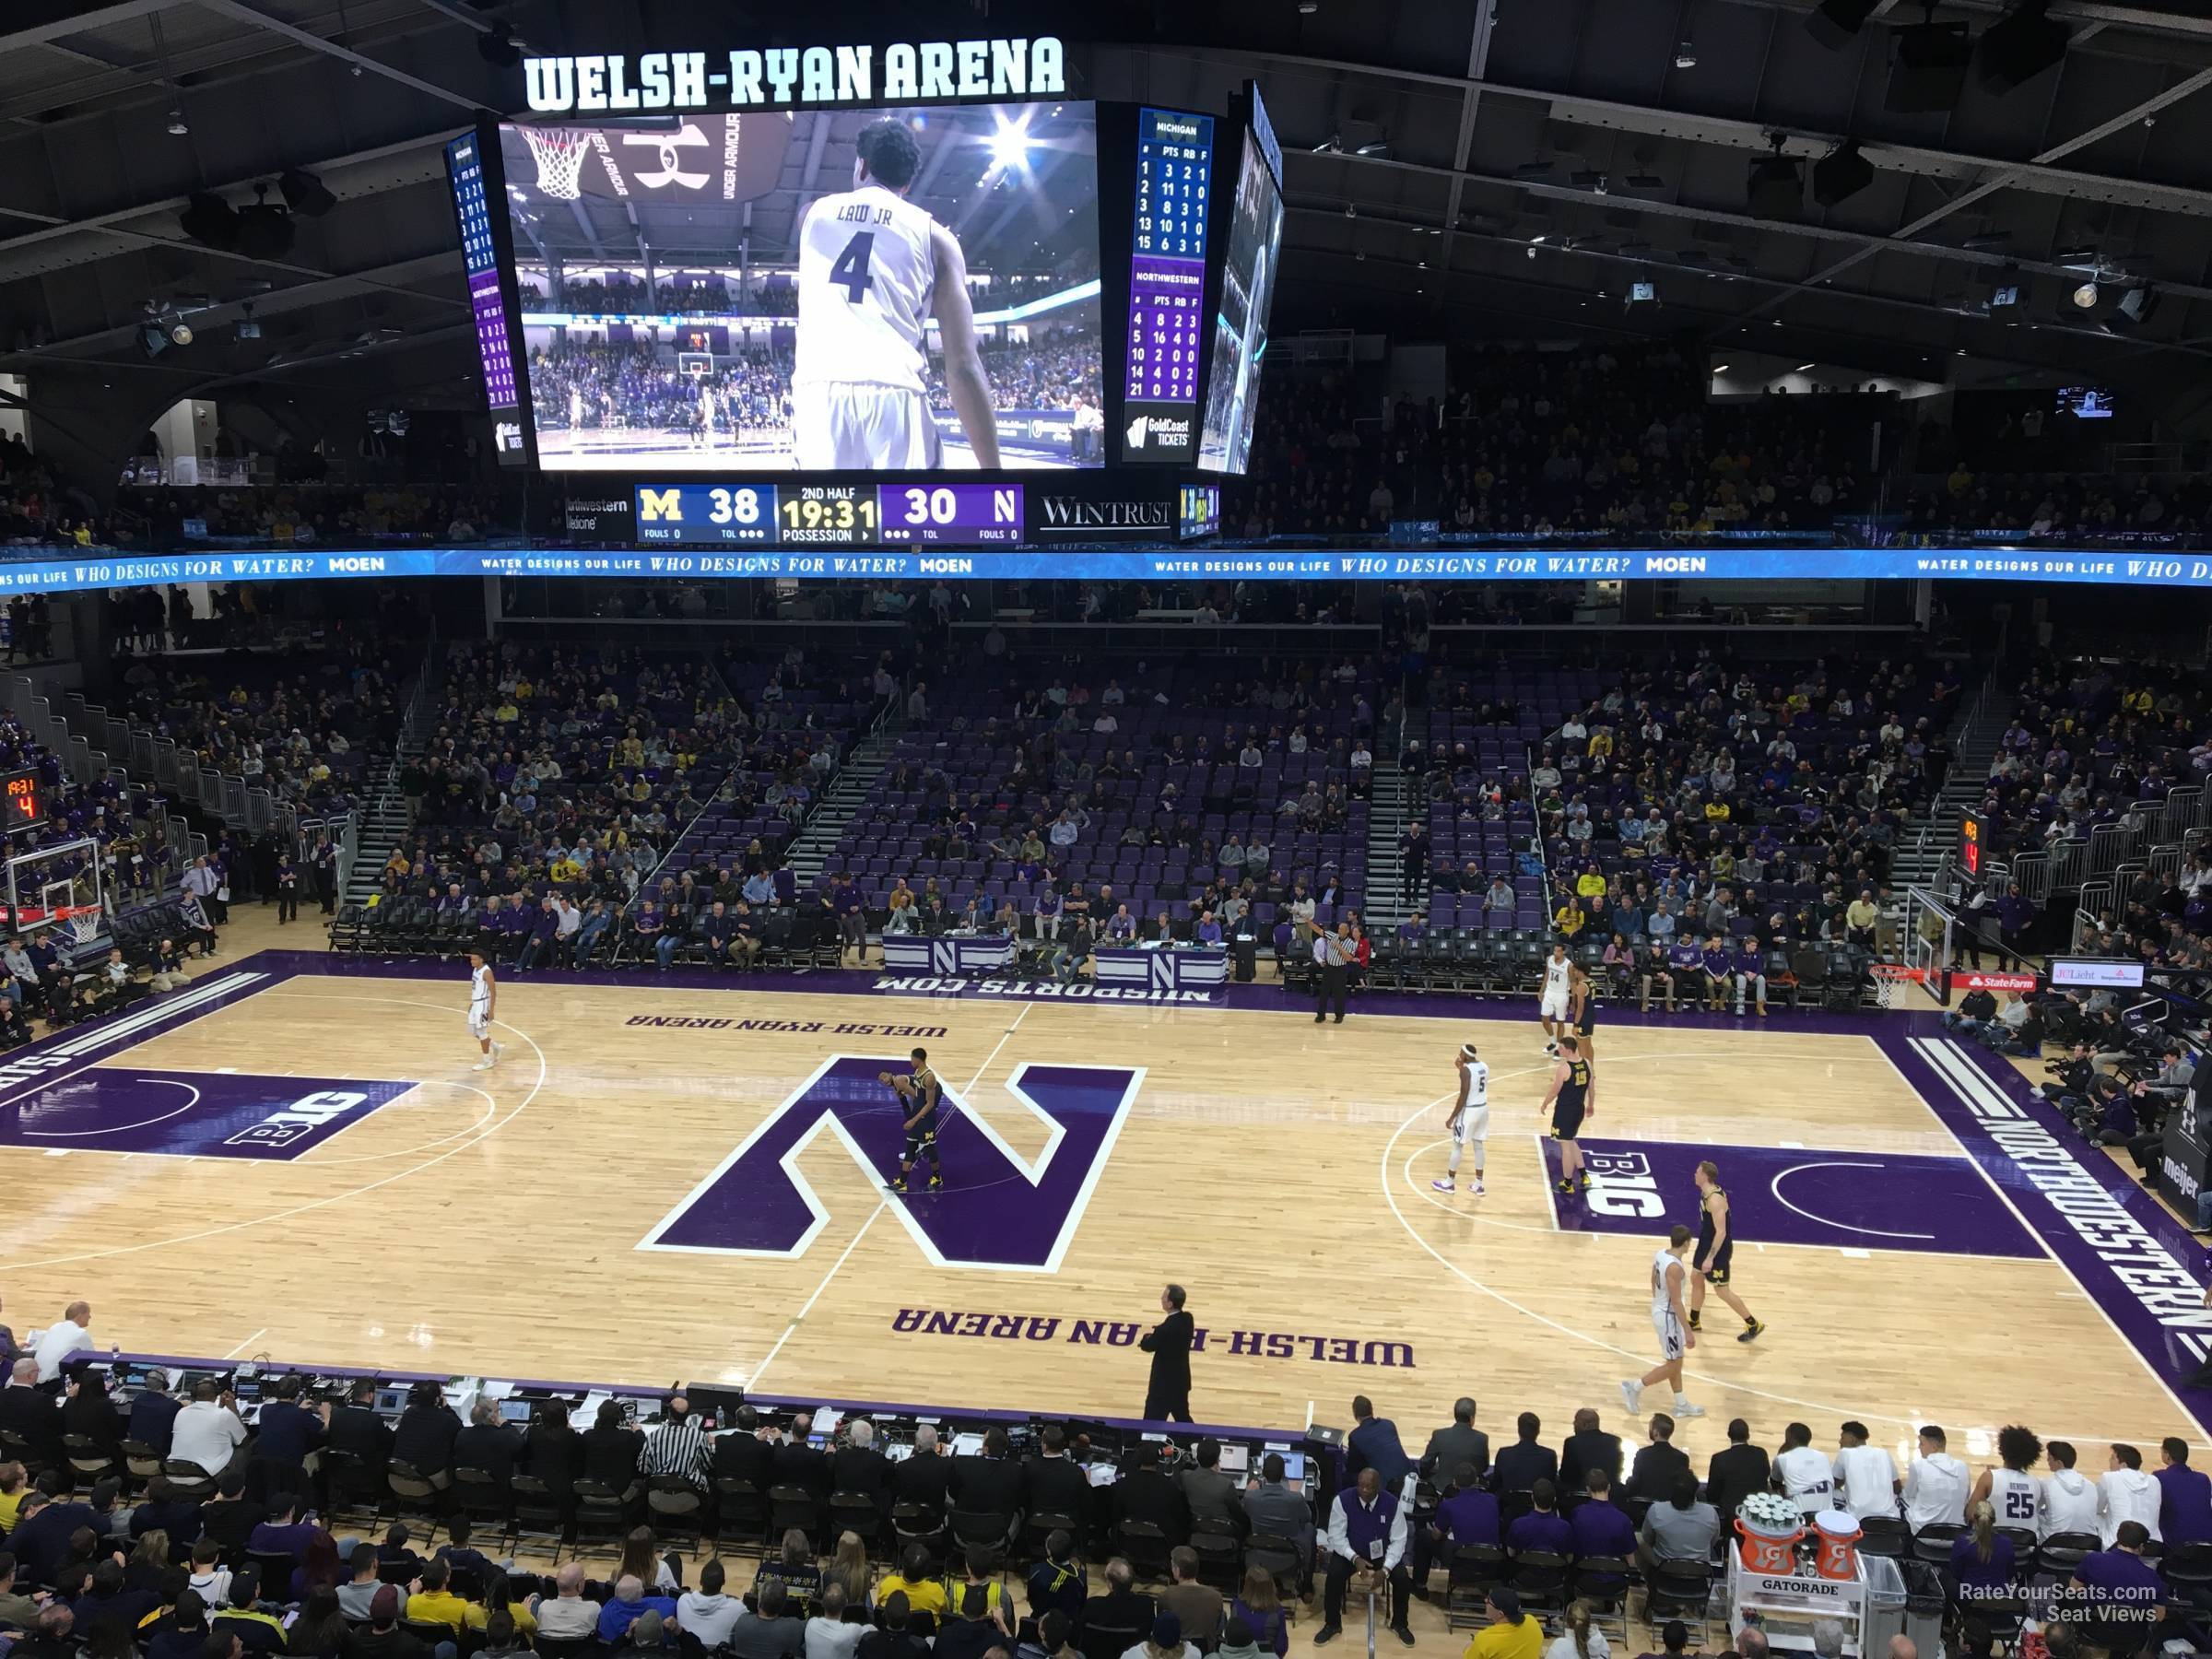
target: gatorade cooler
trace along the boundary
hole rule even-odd
[[[1815,1568],[1817,1576],[1828,1580],[1853,1581],[1858,1577],[1855,1546],[1863,1532],[1855,1517],[1846,1511],[1831,1509],[1819,1512],[1814,1519],[1818,1547]]]
[[[1794,1547],[1805,1535],[1802,1525],[1794,1524],[1777,1528],[1740,1515],[1735,1524],[1740,1535],[1739,1554],[1744,1567],[1748,1571],[1771,1574],[1789,1574],[1794,1572]]]

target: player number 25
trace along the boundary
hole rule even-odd
[[[952,524],[957,512],[957,500],[952,489],[942,488],[933,489],[914,487],[905,489],[904,523],[911,525],[928,524],[942,525]]]

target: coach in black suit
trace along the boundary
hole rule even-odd
[[[63,1464],[60,1397],[37,1386],[38,1362],[28,1355],[16,1362],[12,1378],[5,1388],[0,1388],[0,1429],[19,1435],[27,1444],[32,1468],[50,1468]]]
[[[1159,1527],[1171,1547],[1187,1543],[1189,1534],[1188,1506],[1178,1486],[1159,1465],[1159,1459],[1172,1455],[1172,1448],[1164,1443],[1143,1442],[1144,1452],[1152,1453],[1113,1488],[1113,1514],[1118,1523],[1145,1523]]]
[[[1516,1419],[1517,1440],[1499,1452],[1494,1472],[1493,1488],[1500,1493],[1530,1491],[1538,1479],[1558,1480],[1559,1470],[1558,1458],[1551,1449],[1538,1442],[1542,1424],[1536,1413],[1524,1411]]]
[[[773,1484],[799,1488],[818,1500],[826,1500],[830,1489],[829,1459],[823,1451],[807,1443],[812,1431],[812,1413],[801,1412],[794,1415],[787,1437],[775,1448],[771,1466]]]
[[[731,1430],[713,1438],[712,1468],[715,1478],[746,1481],[763,1494],[774,1482],[772,1472],[775,1446],[760,1437],[760,1423],[756,1408],[742,1405],[734,1415]]]
[[[1629,1483],[1629,1495],[1653,1503],[1671,1495],[1678,1479],[1691,1473],[1688,1456],[1671,1443],[1675,1419],[1665,1414],[1655,1414],[1650,1422],[1651,1441],[1637,1452]]]
[[[1418,1465],[1424,1477],[1440,1485],[1451,1479],[1453,1473],[1463,1464],[1473,1464],[1478,1477],[1486,1474],[1491,1465],[1488,1435],[1473,1427],[1477,1403],[1471,1397],[1462,1397],[1453,1404],[1453,1423],[1432,1431]]]
[[[1706,1497],[1721,1516],[1724,1527],[1734,1518],[1742,1500],[1751,1494],[1767,1490],[1771,1477],[1771,1459],[1766,1450],[1751,1443],[1748,1424],[1741,1418],[1730,1420],[1727,1429],[1729,1446],[1711,1458],[1706,1485]]]
[[[1192,1422],[1189,1401],[1191,1384],[1190,1354],[1194,1326],[1192,1317],[1184,1311],[1185,1292],[1181,1285],[1168,1284],[1159,1299],[1164,1319],[1141,1339],[1140,1347],[1153,1357],[1143,1416],[1146,1420]]]
[[[344,1453],[359,1459],[364,1473],[382,1488],[393,1438],[390,1425],[373,1408],[377,1386],[372,1381],[361,1380],[352,1385],[347,1402],[334,1406],[324,1444],[330,1452]]]
[[[874,1443],[874,1424],[861,1418],[849,1426],[847,1444],[837,1447],[830,1455],[830,1478],[832,1493],[863,1496],[879,1512],[886,1511],[885,1493],[888,1479],[889,1464]]]
[[[924,1510],[933,1520],[942,1519],[947,1510],[950,1460],[945,1455],[935,1427],[924,1423],[915,1430],[912,1455],[893,1465],[891,1490],[893,1505],[909,1504]]]
[[[1574,1431],[1563,1444],[1560,1453],[1559,1480],[1562,1490],[1580,1492],[1585,1488],[1587,1474],[1593,1469],[1603,1469],[1617,1484],[1620,1479],[1624,1453],[1618,1436],[1601,1430],[1597,1412],[1586,1406],[1575,1412]]]
[[[994,1516],[1004,1523],[1006,1538],[1011,1539],[1018,1530],[1023,1484],[1022,1467],[1011,1459],[1008,1436],[1003,1428],[994,1426],[984,1433],[981,1455],[953,1457],[947,1488],[951,1510],[965,1513]]]
[[[1041,1453],[1030,1459],[1023,1468],[1023,1510],[1030,1516],[1054,1515],[1073,1519],[1079,1546],[1085,1540],[1091,1500],[1088,1478],[1084,1469],[1066,1454],[1067,1431],[1058,1424],[1046,1424],[1041,1434]]]

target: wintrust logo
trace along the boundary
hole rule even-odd
[[[1173,523],[1172,504],[1169,500],[1097,499],[1073,496],[1045,495],[1039,498],[1039,531],[1045,534],[1081,535],[1137,535],[1170,531]]]

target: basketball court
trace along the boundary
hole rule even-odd
[[[1737,1290],[1771,1328],[1751,1346],[1715,1301],[1688,1389],[1712,1415],[1682,1431],[1700,1459],[1741,1414],[1769,1444],[1796,1418],[1826,1446],[1848,1416],[1894,1447],[1933,1420],[1977,1456],[2011,1420],[2084,1445],[2084,1467],[2102,1467],[2102,1442],[2200,1432],[2206,1396],[2180,1391],[2210,1330],[2188,1236],[2102,1154],[2051,1136],[2017,1069],[1947,1040],[1931,1015],[1610,1018],[1599,1027],[1589,1196],[1554,1195],[1536,1112],[1549,1075],[1532,1006],[1376,996],[1328,1027],[1269,987],[1238,987],[1225,1002],[925,994],[876,973],[511,979],[498,992],[503,1063],[474,1072],[465,968],[233,948],[182,990],[0,1060],[0,1158],[18,1195],[0,1242],[8,1317],[20,1332],[85,1296],[100,1338],[139,1351],[639,1383],[721,1379],[780,1394],[1135,1415],[1147,1366],[1136,1345],[1167,1280],[1183,1283],[1205,1341],[1193,1361],[1200,1421],[1259,1428],[1347,1422],[1351,1394],[1366,1392],[1413,1437],[1471,1392],[1495,1443],[1531,1408],[1551,1441],[1585,1404],[1619,1427],[1618,1381],[1653,1362],[1645,1276],[1654,1240],[1694,1213],[1691,1168],[1712,1157],[1735,1205]],[[875,1076],[920,1043],[947,1087],[944,1193],[893,1195],[900,1112]],[[1488,1198],[1436,1194],[1456,1045],[1475,1040],[1493,1070]],[[229,938],[297,939],[247,915]]]

